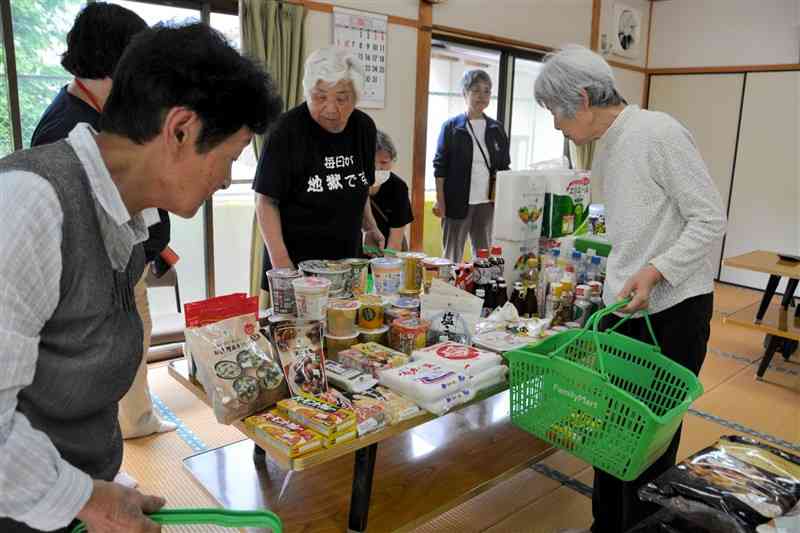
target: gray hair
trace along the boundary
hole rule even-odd
[[[384,151],[388,153],[393,161],[397,161],[397,151],[393,142],[390,136],[386,133],[378,129],[376,136],[376,143],[375,152]]]
[[[587,94],[589,106],[606,107],[627,103],[620,95],[616,89],[614,76],[611,67],[600,55],[584,47],[577,45],[569,45],[562,50],[546,56],[544,66],[535,83],[535,97],[538,103],[547,108],[560,117],[573,118],[583,102],[583,90]]]
[[[489,75],[486,71],[479,69],[472,69],[474,70],[469,70],[464,73],[460,81],[463,95],[466,95],[467,92],[472,89],[475,84],[479,82],[484,82],[492,86],[492,81]]]
[[[307,58],[304,68],[303,86],[305,97],[309,99],[311,91],[319,81],[334,84],[344,80],[351,80],[355,95],[356,101],[360,100],[363,92],[364,78],[364,69],[362,64],[354,53],[342,48],[331,46],[316,50]]]

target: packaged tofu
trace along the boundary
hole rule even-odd
[[[548,170],[537,172],[547,183],[547,193],[545,197],[543,226],[542,233],[545,237],[556,238],[572,234],[586,220],[589,212],[588,208],[591,201],[591,186],[590,173],[586,171],[562,170]]]
[[[545,203],[546,183],[536,172],[529,170],[521,171],[502,171],[497,174],[497,187],[496,204],[504,209],[495,209],[493,223],[493,241],[501,240],[520,241],[536,240],[540,237]]]
[[[391,369],[380,371],[378,379],[381,384],[393,390],[400,392],[416,402],[433,402],[462,389],[467,385],[468,378],[465,374],[453,370],[440,364],[423,361],[417,361],[395,369]]]
[[[384,406],[378,402],[365,402],[357,400],[353,400],[335,389],[331,388],[328,392],[322,394],[318,397],[327,403],[342,408],[352,409],[355,414],[357,421],[357,433],[359,437],[381,429],[387,425],[388,421]]]
[[[356,368],[348,368],[339,362],[329,360],[325,362],[326,376],[330,383],[334,386],[346,392],[360,392],[368,389],[374,386],[378,383],[372,374]]]
[[[322,448],[323,443],[321,438],[310,430],[293,422],[279,414],[276,409],[269,412],[251,416],[244,420],[244,424],[260,435],[272,446],[292,458],[300,456]]]
[[[274,328],[273,338],[290,391],[293,396],[304,394],[318,394],[327,390],[328,386],[325,371],[325,359],[322,342],[323,332],[323,323],[319,321],[302,322],[298,321],[291,321]]]
[[[361,393],[347,395],[356,406],[367,407],[379,405],[383,407],[385,413],[389,424],[393,425],[420,415],[421,411],[420,407],[411,400],[400,394],[385,387],[379,385]]]
[[[503,360],[501,356],[495,353],[459,343],[446,341],[413,352],[412,357],[414,361],[426,361],[439,364],[443,366],[463,373],[470,376],[475,375],[502,364]]]
[[[268,341],[259,329],[257,318],[257,300],[232,295],[186,305],[186,342],[197,370],[197,378],[202,385],[212,406],[217,421],[223,424],[230,424],[247,416],[266,409],[288,394],[285,380],[278,361]]]
[[[278,402],[278,410],[289,419],[318,433],[327,439],[354,431],[356,419],[352,410],[335,406],[311,396],[295,396],[295,397]]]

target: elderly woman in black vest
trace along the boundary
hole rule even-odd
[[[433,163],[437,190],[437,201],[434,207],[434,214],[442,219],[444,256],[458,264],[462,259],[467,237],[471,240],[473,253],[482,248],[488,248],[491,240],[494,205],[493,201],[496,172],[510,168],[509,140],[501,123],[483,114],[491,101],[492,81],[485,71],[477,69],[466,71],[461,80],[462,91],[467,108],[466,112],[450,119],[442,126]]]

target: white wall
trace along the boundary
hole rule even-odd
[[[590,45],[592,10],[592,0],[451,0],[443,4],[433,6],[433,24],[452,27],[555,47],[570,43]]]
[[[615,78],[617,88],[623,98],[625,98],[629,104],[642,105],[642,99],[645,74],[642,73],[616,67],[611,67]]]
[[[654,3],[650,58],[650,68],[750,65],[798,63],[800,51],[800,32],[797,27],[800,20],[800,6],[797,0],[671,0]]]
[[[321,3],[332,4],[339,7],[354,9],[365,11],[414,19],[418,19],[419,9],[419,0],[317,0]]]
[[[623,57],[612,53],[606,56],[606,59],[623,63],[644,67],[646,61],[648,28],[649,24],[650,0],[623,0],[619,2],[615,0],[603,0],[601,12],[600,28],[601,44],[603,33],[607,36],[609,45],[611,45],[615,37],[614,31],[615,27],[614,22],[614,7],[616,2],[631,7],[639,11],[641,15],[640,44],[638,58],[633,58]]]
[[[392,138],[398,151],[398,158],[394,171],[410,185],[412,176],[413,143],[416,71],[417,32],[415,28],[393,24],[389,24],[387,47],[387,59],[388,65],[385,109],[364,109],[374,120],[378,128],[388,133]],[[332,14],[309,10],[306,22],[307,37],[306,48],[308,54],[321,47],[330,45],[332,38]],[[383,1],[351,0],[349,2],[337,1],[336,5],[353,4],[378,4],[383,5]],[[394,0],[385,2],[387,6],[417,2],[410,0]]]

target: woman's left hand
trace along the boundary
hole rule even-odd
[[[385,249],[385,239],[382,233],[377,229],[372,229],[365,232],[365,243],[367,246],[376,247],[379,249]]]
[[[648,308],[650,294],[652,290],[663,278],[662,274],[653,266],[648,264],[640,270],[627,281],[621,292],[617,295],[618,299],[623,299],[631,297],[632,301],[624,308],[619,312],[626,313],[634,313],[640,310]]]

